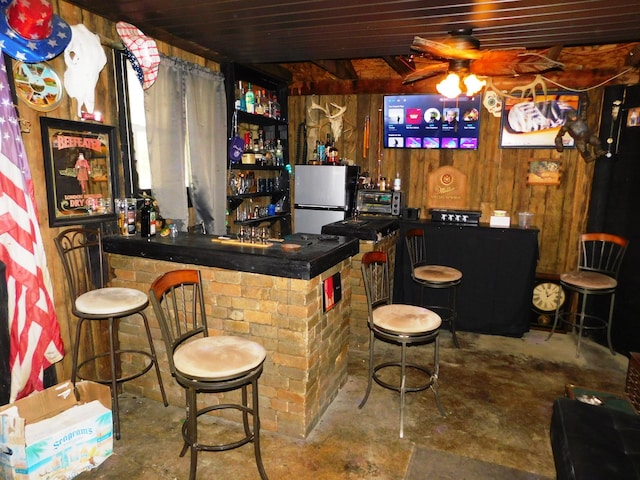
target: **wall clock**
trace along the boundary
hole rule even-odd
[[[558,305],[563,306],[565,299],[565,293],[561,286],[557,283],[548,281],[539,283],[534,287],[532,300],[534,308],[542,312],[548,313],[549,312],[555,312]]]
[[[62,82],[56,71],[47,62],[35,63],[27,63],[16,61],[13,68],[14,83],[17,96],[30,107],[39,111],[50,111],[58,107],[63,97],[63,87]]]
[[[547,330],[552,328],[555,316],[556,307],[558,303],[558,292],[560,292],[560,299],[559,299],[561,314],[566,307],[566,293],[559,283],[559,276],[554,274],[549,274],[539,273],[536,277],[532,294],[532,302],[531,309],[532,313],[531,320],[531,327]],[[564,327],[562,324],[557,327],[558,332],[563,331]]]

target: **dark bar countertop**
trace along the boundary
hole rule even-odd
[[[400,223],[397,217],[378,215],[360,215],[357,219],[351,218],[325,225],[322,228],[322,233],[325,234],[337,235],[349,237],[354,237],[361,240],[379,241],[386,236],[400,229]]]
[[[282,277],[308,280],[313,278],[349,257],[356,255],[359,251],[359,243],[357,239],[338,235],[294,234],[286,237],[283,242],[274,242],[268,247],[234,243],[221,237],[180,232],[176,238],[156,236],[149,239],[138,236],[103,236],[104,251],[108,253],[205,266]],[[294,244],[301,245],[298,251],[284,251],[282,245]]]

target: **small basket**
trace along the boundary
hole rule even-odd
[[[626,382],[625,391],[637,412],[640,412],[640,353],[631,352],[630,354]]]

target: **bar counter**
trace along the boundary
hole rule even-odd
[[[111,286],[136,288],[146,292],[157,277],[167,271],[183,268],[198,268],[202,274],[206,310],[212,334],[244,336],[260,343],[267,351],[264,373],[260,379],[260,414],[263,429],[303,439],[310,433],[347,379],[348,346],[352,288],[351,284],[352,256],[358,253],[358,239],[319,235],[294,235],[286,239],[285,243],[297,243],[302,247],[296,252],[283,251],[279,242],[267,247],[230,244],[211,236],[182,233],[176,238],[104,237],[104,244],[112,273]],[[184,407],[184,393],[170,375],[161,334],[153,309],[146,308],[169,401],[173,405]],[[135,348],[144,343],[144,331],[138,316],[122,319],[119,327],[121,348]],[[145,375],[123,385],[126,391],[157,400],[161,398],[154,375]],[[323,307],[325,280],[332,277],[332,283],[338,277],[341,297],[328,312]],[[133,370],[140,367],[126,364],[132,359],[123,358],[122,371]],[[224,395],[216,401],[225,402]]]
[[[271,246],[265,248],[259,244],[225,242],[213,236],[183,233],[179,233],[177,238],[155,236],[149,239],[138,236],[108,236],[103,239],[104,252],[211,267],[283,277],[309,280],[343,260],[358,253],[358,242],[351,238],[334,235],[296,234],[290,235],[282,242],[271,242]],[[283,243],[300,245],[300,250],[291,252],[283,251]]]

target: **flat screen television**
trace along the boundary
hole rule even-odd
[[[383,95],[384,105],[383,117],[384,131],[384,148],[426,149],[477,149],[479,137],[479,122],[481,99],[481,94],[470,97],[460,96],[456,99],[450,99],[437,94],[408,94],[404,95]]]

